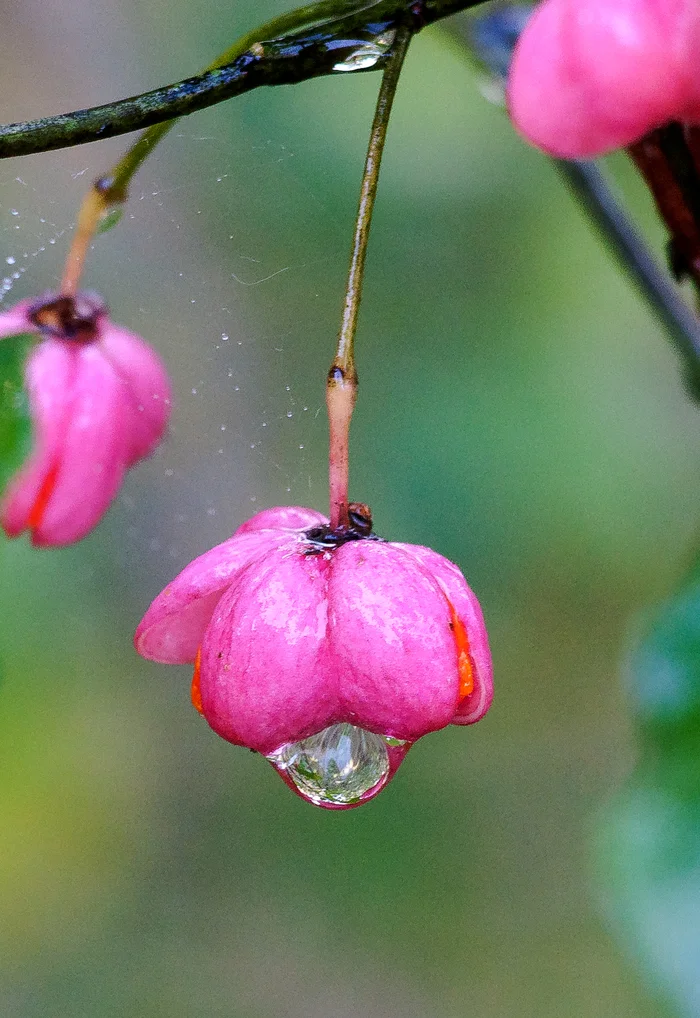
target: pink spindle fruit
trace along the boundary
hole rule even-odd
[[[700,75],[697,68],[700,49],[700,3],[696,0],[544,0],[530,19],[516,47],[510,71],[508,89],[508,109],[517,128],[531,143],[560,158],[589,158],[632,143],[650,131],[672,120],[700,124]]]
[[[301,507],[266,509],[241,526],[231,538],[193,561],[155,599],[137,629],[134,642],[141,656],[164,663],[194,663],[193,701],[214,730],[227,740],[266,755],[289,786],[309,801],[328,808],[347,808],[372,799],[391,778],[414,741],[448,724],[470,724],[484,716],[492,700],[492,670],[486,631],[479,603],[456,566],[428,548],[383,541],[371,533],[371,516],[366,506],[350,505],[350,527],[333,531],[324,515]]]
[[[37,300],[26,300],[0,314],[0,339],[21,334],[38,334],[43,338],[28,356],[24,374],[33,427],[33,448],[28,460],[9,484],[0,505],[0,522],[10,538],[28,529],[35,546],[60,546],[81,539],[98,523],[115,496],[127,469],[152,452],[162,437],[170,414],[170,387],[165,370],[157,354],[136,335],[110,321],[102,301],[91,295],[80,295],[75,298],[49,295]]]

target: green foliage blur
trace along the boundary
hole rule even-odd
[[[0,494],[4,491],[9,481],[27,457],[31,446],[31,426],[27,395],[23,385],[24,365],[31,342],[30,336],[16,336],[4,339],[0,344]]]
[[[371,805],[341,814],[318,811],[293,796],[263,760],[220,741],[189,706],[189,671],[142,662],[131,648],[133,630],[151,599],[175,573],[261,507],[287,503],[325,507],[327,438],[322,391],[337,328],[357,193],[378,77],[352,74],[254,93],[182,121],[139,172],[122,222],[95,242],[84,284],[105,296],[115,317],[161,350],[173,373],[176,408],[165,448],[133,471],[103,525],[74,549],[35,552],[25,540],[1,543],[0,738],[0,1014],[8,1018],[154,1016],[212,1018],[399,1018],[653,1018],[665,1015],[664,972],[650,965],[646,987],[637,977],[635,936],[619,949],[613,935],[630,916],[629,902],[604,908],[627,885],[591,851],[592,836],[625,788],[639,756],[635,712],[619,672],[638,611],[669,596],[684,572],[700,505],[698,418],[667,340],[604,250],[545,158],[518,140],[502,111],[484,101],[481,78],[446,31],[433,27],[412,44],[390,129],[370,247],[357,347],[360,395],[353,426],[351,496],[371,504],[379,534],[429,545],[458,562],[482,600],[495,658],[496,700],[488,717],[472,729],[448,729],[417,744],[391,786]],[[54,18],[42,4],[0,1],[2,118],[8,121],[91,105],[194,73],[242,32],[286,8],[282,0],[137,5],[117,0],[70,0]],[[3,305],[57,285],[77,207],[91,180],[120,156],[124,139],[0,164],[1,266],[11,284]],[[611,165],[659,252],[662,238],[649,201],[621,158]],[[643,917],[653,934],[660,916],[650,908]]]
[[[628,678],[639,729],[641,757],[630,780],[605,806],[601,813],[597,842],[600,883],[605,909],[650,982],[674,1002],[680,1014],[692,1016],[700,1013],[700,720],[700,559],[693,567],[680,589],[651,615],[630,658]]]

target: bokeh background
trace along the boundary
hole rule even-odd
[[[700,492],[698,422],[667,339],[611,260],[546,159],[517,139],[503,112],[483,99],[480,76],[448,33],[432,27],[413,43],[395,107],[372,234],[358,340],[361,395],[353,426],[351,495],[372,505],[378,533],[431,546],[459,563],[483,602],[496,665],[496,699],[489,717],[472,729],[448,729],[417,744],[393,784],[370,806],[338,814],[316,810],[293,796],[263,761],[218,739],[189,705],[189,670],[144,663],[131,648],[132,631],[153,596],[182,567],[264,506],[289,503],[325,508],[327,494],[324,377],[333,352],[359,180],[378,76],[346,75],[248,95],[182,121],[141,170],[122,223],[95,243],[84,282],[106,296],[116,319],[144,335],[166,357],[174,378],[174,423],[164,448],[132,473],[104,524],[77,548],[34,552],[24,540],[0,543],[0,1011],[7,1018],[153,1016],[212,1018],[433,1018],[649,1018],[668,1014],[614,941],[604,919],[590,846],[597,815],[634,767],[636,750],[621,670],[639,610],[667,595],[683,572],[693,545]],[[193,73],[244,31],[286,8],[282,0],[136,3],[128,0],[0,0],[0,106],[4,122],[96,104]],[[0,270],[12,283],[4,305],[57,284],[78,204],[93,177],[110,166],[126,143],[120,140],[0,164]],[[611,166],[659,250],[661,235],[643,191],[620,158]]]

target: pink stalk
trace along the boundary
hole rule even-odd
[[[349,430],[357,392],[356,376],[346,380],[340,368],[334,367],[330,370],[326,391],[326,399],[329,421],[329,484],[330,506],[330,525],[333,530],[348,527],[349,448]]]

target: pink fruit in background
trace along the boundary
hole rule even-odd
[[[700,124],[700,75],[697,68],[700,49],[700,3],[696,0],[544,0],[529,20],[516,47],[509,74],[508,91],[509,112],[518,130],[533,144],[560,158],[589,158],[632,143],[651,130],[674,120],[694,124]]]
[[[42,338],[28,356],[24,372],[33,428],[33,447],[29,458],[10,483],[0,505],[0,522],[10,538],[28,529],[35,546],[63,546],[84,537],[100,520],[116,494],[127,469],[152,452],[164,434],[170,412],[170,386],[161,359],[141,338],[110,321],[103,303],[93,295],[79,295],[75,298],[50,295],[37,300],[26,300],[0,314],[0,339],[20,334],[39,334]]]

